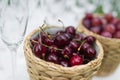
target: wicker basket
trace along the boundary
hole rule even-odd
[[[78,28],[79,31],[87,35],[91,35],[97,38],[101,43],[103,47],[104,51],[104,57],[103,61],[101,65],[101,67],[97,74],[97,76],[107,76],[113,73],[117,68],[119,64],[120,60],[120,39],[111,38],[107,38],[99,35],[95,33],[94,33],[86,28],[82,25],[82,20],[81,20],[79,25]],[[102,16],[100,15],[94,15],[97,16]]]
[[[93,60],[87,64],[85,65],[76,66],[72,67],[64,67],[60,65],[49,62],[43,61],[45,60],[40,59],[35,56],[34,55],[30,47],[30,41],[31,37],[37,33],[38,33],[39,29],[36,29],[27,36],[24,43],[24,50],[27,66],[28,71],[30,78],[30,80],[91,80],[93,76],[93,74],[94,76],[100,67],[103,57],[103,50],[101,45],[96,39],[96,44],[95,44],[97,51],[98,54],[95,60]]]

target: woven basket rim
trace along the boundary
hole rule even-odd
[[[95,66],[102,61],[103,57],[104,53],[103,55],[103,50],[102,46],[98,40],[96,40],[96,43],[99,48],[99,53],[96,58],[97,59],[95,59],[84,65],[80,65],[71,67],[64,67],[60,65],[50,62],[45,61],[35,56],[30,47],[30,39],[33,35],[39,31],[39,29],[36,29],[34,30],[29,34],[28,35],[25,39],[24,44],[24,51],[26,48],[29,52],[30,53],[25,53],[25,55],[29,56],[32,60],[33,61],[38,64],[40,63],[38,62],[42,62],[45,63],[49,65],[51,65],[51,67],[57,68],[58,67],[64,70],[72,70],[83,69],[84,70],[90,68],[89,66],[97,67]],[[53,27],[55,26],[51,26],[48,28]]]
[[[120,42],[120,39],[116,38],[110,38],[102,36],[91,31],[86,28],[82,23],[82,18],[80,21],[80,25],[79,23],[78,27],[80,30],[79,26],[80,26],[87,31],[92,34],[94,34],[94,35],[99,37],[105,40],[113,41]]]

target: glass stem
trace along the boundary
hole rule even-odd
[[[15,80],[16,80],[16,68],[17,70],[16,65],[16,53],[17,55],[16,51],[17,53],[16,49],[12,50],[11,51],[11,55],[12,67],[12,79]]]

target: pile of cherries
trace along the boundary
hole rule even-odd
[[[88,13],[87,13],[83,19],[83,21],[82,22],[85,27],[91,31],[100,35],[105,36],[103,37],[114,38],[119,38],[120,40],[120,19],[119,19],[115,17],[111,14],[110,13],[106,14],[102,17],[94,17],[92,14]]]
[[[69,67],[77,65],[85,64],[92,60],[96,58],[96,51],[93,46],[95,44],[95,40],[97,40],[92,36],[88,36],[84,37],[80,32],[79,34],[73,26],[69,26],[63,29],[64,30],[59,30],[57,31],[53,34],[49,32],[44,31],[40,32],[38,36],[30,40],[31,44],[31,48],[32,48],[34,54],[41,59],[61,65],[65,67]]]

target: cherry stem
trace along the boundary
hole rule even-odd
[[[58,21],[58,22],[62,23],[63,27],[64,29],[65,27],[63,21],[62,22],[59,18]]]
[[[86,40],[82,42],[78,49],[78,51],[80,51],[82,46],[86,41]]]
[[[41,45],[46,46],[44,47],[52,48],[52,47],[46,45],[41,43]],[[39,42],[34,40],[30,40],[33,42],[39,44]],[[63,50],[58,48],[53,48],[55,49],[61,51]]]

